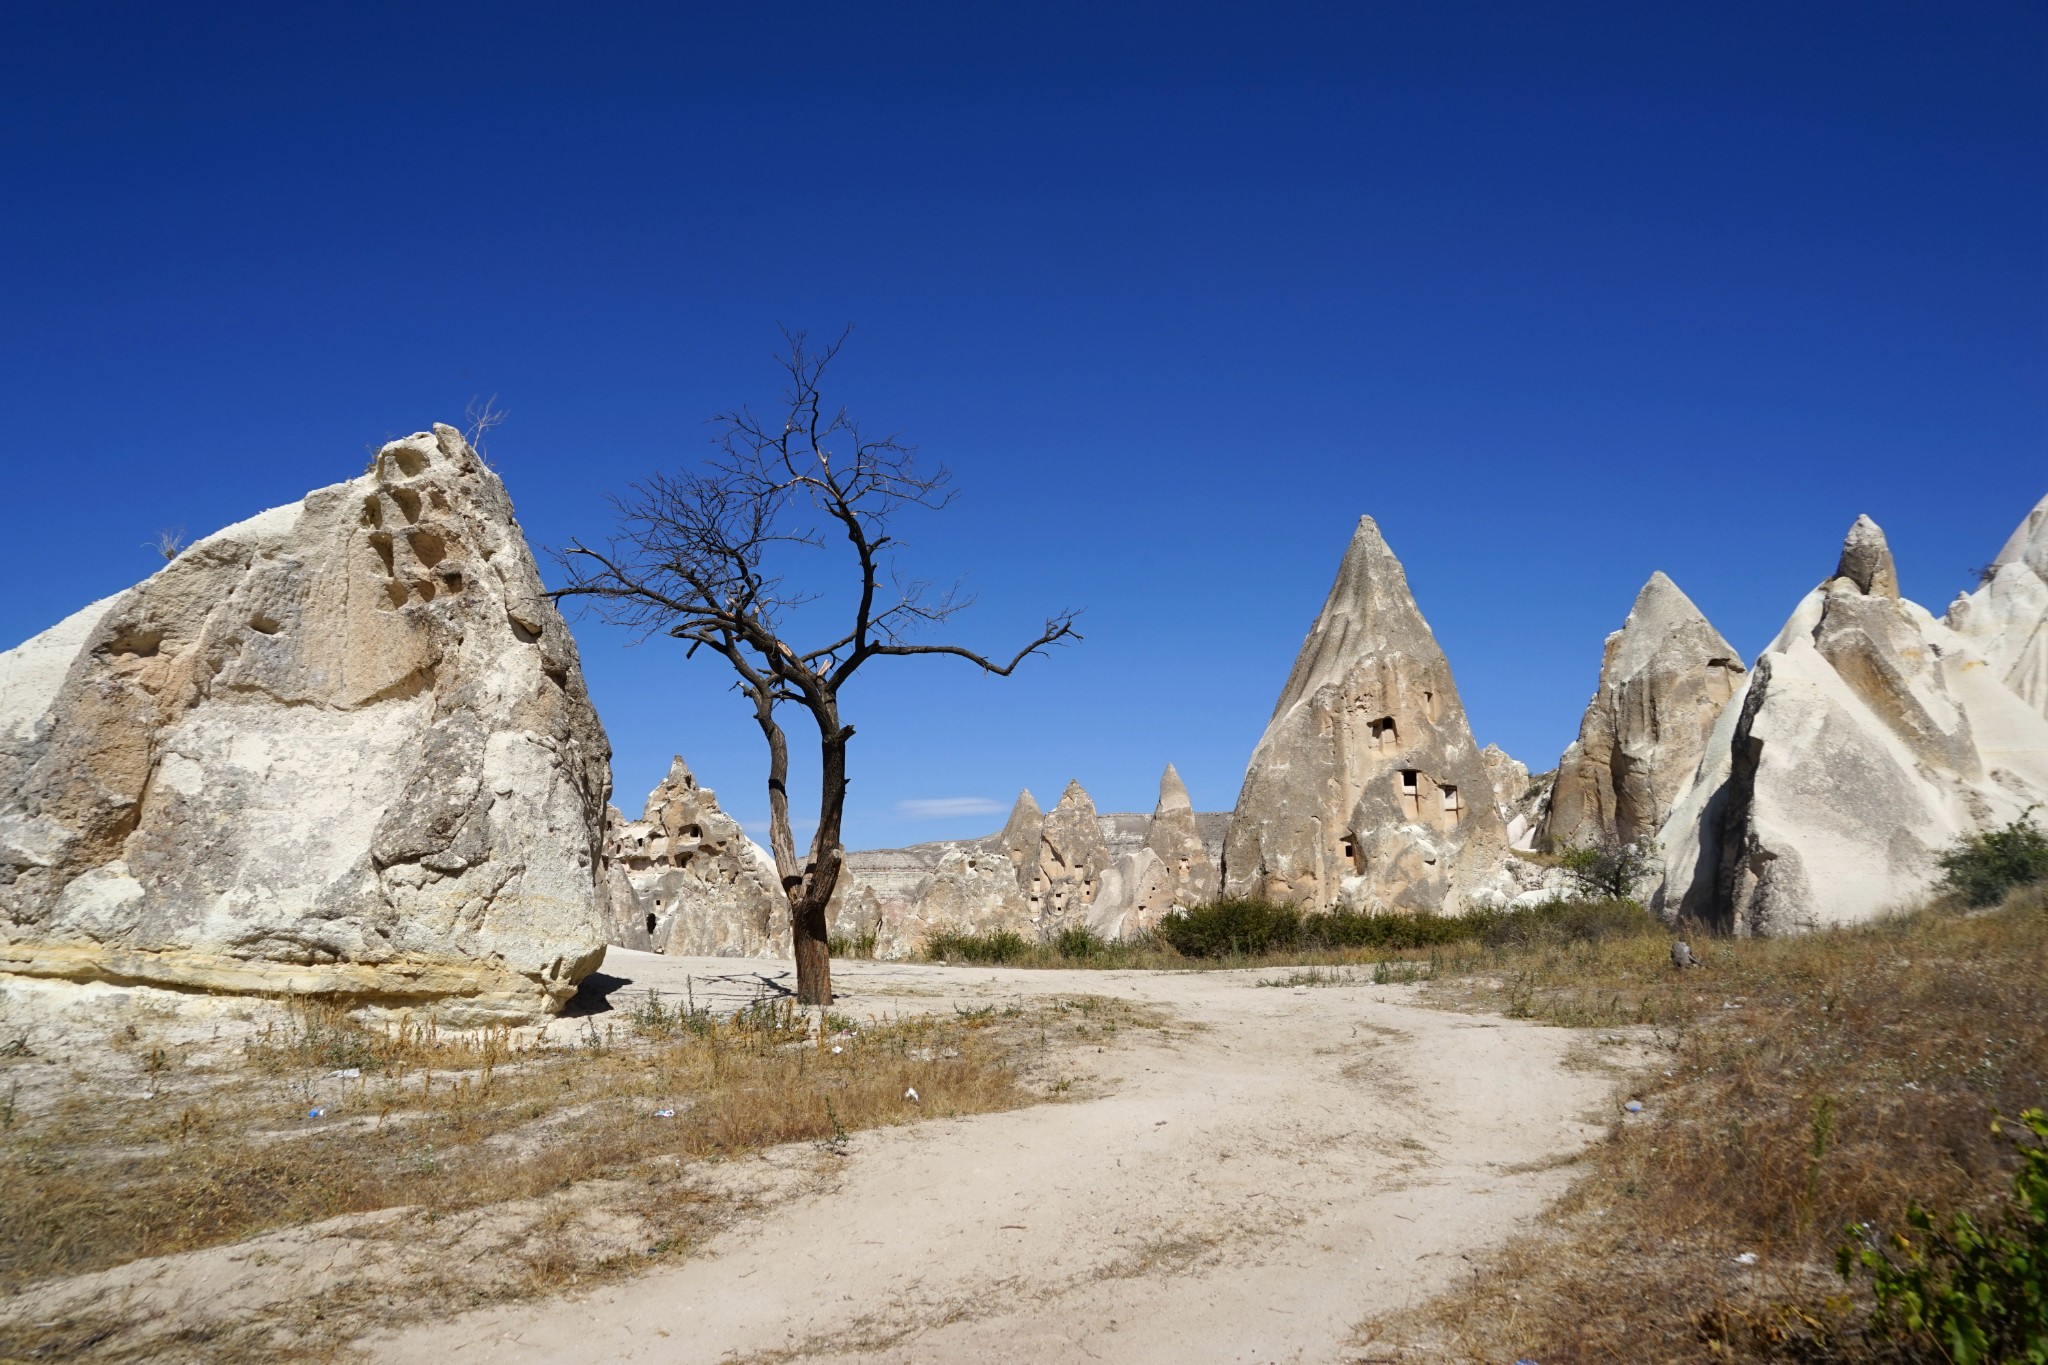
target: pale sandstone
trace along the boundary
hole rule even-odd
[[[1714,725],[1699,771],[1664,826],[1665,879],[1653,902],[1661,911],[1739,934],[1774,934],[1868,919],[1926,892],[1936,875],[1935,856],[1959,836],[2008,821],[2048,796],[2048,724],[1961,636],[1897,593],[1897,575],[1880,530],[1861,517],[1851,531],[1834,575],[1806,596]]]
[[[1579,733],[1561,759],[1535,843],[1551,850],[1573,844],[1631,844],[1655,833],[1698,768],[1711,727],[1739,685],[1744,669],[1737,653],[1668,577],[1657,571],[1641,589],[1621,629],[1607,638],[1597,690],[1583,717]]]
[[[0,971],[224,991],[316,993],[383,1005],[436,1005],[450,1021],[527,1018],[558,1010],[605,951],[597,857],[609,784],[609,747],[583,685],[574,642],[545,593],[502,483],[449,426],[384,446],[366,473],[205,537],[145,582],[80,612],[0,659]]]
[[[626,821],[612,810],[604,852],[611,870],[612,941],[622,946],[696,955],[782,957],[789,953],[790,935],[787,901],[781,892],[772,856],[746,836],[741,824],[719,808],[714,790],[700,786],[681,756],[674,756],[668,773],[649,795],[639,821]]]
[[[1496,900],[1507,891],[1507,832],[1486,767],[1474,743],[1447,662],[1412,598],[1402,567],[1369,517],[1363,517],[1249,765],[1226,840],[1223,883],[1226,894],[1267,897],[1326,909],[1340,904],[1369,909],[1454,912]]]

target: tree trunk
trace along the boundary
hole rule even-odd
[[[796,968],[798,1004],[806,1006],[830,1005],[833,1001],[826,907],[822,901],[806,896],[803,903],[791,902],[792,945]]]

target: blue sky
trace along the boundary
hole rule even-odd
[[[1858,512],[1887,528],[1909,594],[1938,611],[2048,487],[2048,10],[2035,3],[1836,4],[431,6],[13,5],[0,18],[0,456],[8,469],[0,642],[11,645],[153,569],[143,542],[167,525],[200,533],[360,471],[366,446],[497,397],[510,416],[491,449],[537,545],[605,531],[607,490],[702,457],[713,411],[773,396],[776,327],[858,328],[836,375],[846,403],[955,471],[959,503],[905,527],[908,567],[980,590],[955,637],[992,650],[1027,637],[1051,609],[1082,607],[1085,642],[994,682],[940,660],[874,665],[846,699],[856,728],[849,841],[866,846],[982,832],[1021,785],[1048,801],[1077,776],[1105,809],[1149,808],[1162,764],[1177,762],[1201,808],[1225,808],[1359,513],[1379,519],[1452,663],[1476,733],[1542,769],[1573,735],[1608,633],[1652,569],[1667,570],[1749,658],[1822,575]],[[679,751],[744,821],[763,817],[761,740],[714,664],[583,621],[576,630],[629,812]]]

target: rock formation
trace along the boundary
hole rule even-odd
[[[1363,517],[1251,760],[1230,826],[1224,860],[1224,891],[1310,905],[1457,912],[1483,889],[1496,898],[1509,888],[1502,866],[1507,854],[1506,830],[1443,653],[1411,598],[1404,571],[1370,517]]]
[[[1040,826],[1037,859],[1027,858],[1021,871],[1027,906],[1040,936],[1049,935],[1070,924],[1085,922],[1086,909],[1095,899],[1110,857],[1093,802],[1078,781],[1070,781],[1059,801]]]
[[[1960,595],[1947,611],[1946,622],[1989,665],[1996,677],[2043,716],[2048,718],[2048,497],[2043,497],[2006,542],[1974,593]]]
[[[1168,764],[1161,778],[1159,794],[1146,837],[1146,847],[1158,856],[1170,875],[1172,888],[1170,906],[1189,908],[1215,900],[1221,887],[1214,859],[1210,855],[1185,784],[1172,764]]]
[[[688,955],[735,956],[781,956],[789,952],[790,936],[786,898],[782,896],[772,857],[747,837],[739,823],[719,809],[714,791],[699,786],[684,760],[676,755],[667,776],[651,791],[640,820],[627,822],[612,810],[605,845],[613,938],[620,945]]]
[[[388,1005],[435,1004],[451,1022],[527,1018],[558,1010],[605,951],[598,865],[609,780],[609,747],[584,688],[574,642],[544,591],[503,485],[450,426],[385,445],[365,474],[205,537],[140,585],[90,606],[0,658],[0,969],[42,976],[230,991],[312,993]]]
[[[1726,932],[1761,935],[1866,919],[1923,892],[1935,874],[1934,855],[1961,834],[2007,821],[2048,794],[2048,722],[1973,649],[1968,640],[1898,594],[1897,575],[1882,533],[1868,518],[1859,518],[1847,538],[1834,575],[1806,596],[1716,723],[1696,780],[1679,799],[1662,835],[1668,864],[1654,905]]]
[[[1657,571],[1641,589],[1621,629],[1607,637],[1597,690],[1584,714],[1579,733],[1561,759],[1537,836],[1538,847],[1552,849],[1575,843],[1627,844],[1655,834],[1696,772],[1714,722],[1736,691],[1744,671],[1739,656],[1670,579]]]
[[[1532,778],[1526,766],[1495,745],[1491,743],[1481,750],[1480,758],[1492,791],[1496,809],[1505,825],[1510,849],[1526,851],[1533,848],[1536,828],[1555,773],[1545,773]]]
[[[1085,920],[1088,927],[1107,939],[1129,938],[1155,926],[1163,915],[1176,908],[1189,908],[1215,899],[1218,889],[1217,871],[1204,843],[1186,787],[1170,763],[1162,776],[1158,801],[1146,828],[1143,844],[1114,858],[1105,871]]]

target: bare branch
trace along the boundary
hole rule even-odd
[[[936,591],[931,581],[898,572],[893,518],[909,509],[942,511],[955,497],[950,474],[942,467],[926,473],[900,435],[869,436],[845,409],[825,402],[823,381],[851,329],[815,348],[803,332],[786,330],[781,401],[766,415],[743,406],[713,417],[713,452],[694,469],[650,476],[612,499],[618,532],[599,546],[575,539],[551,552],[565,582],[549,596],[576,604],[644,640],[660,635],[684,643],[686,659],[706,649],[728,661],[770,748],[771,843],[795,928],[801,997],[809,1004],[830,1001],[823,917],[841,865],[840,831],[847,786],[846,751],[854,732],[839,713],[839,690],[873,658],[951,654],[997,676],[1009,676],[1026,658],[1081,638],[1071,610],[1049,618],[1038,636],[1005,660],[957,644],[916,642],[912,635],[952,618],[974,602],[956,583]],[[799,864],[789,826],[786,737],[776,713],[784,705],[802,706],[816,726],[821,762],[820,815],[808,858]],[[794,642],[822,595],[808,586],[816,576],[786,577],[804,551],[834,562],[852,586],[845,613],[809,647]]]

